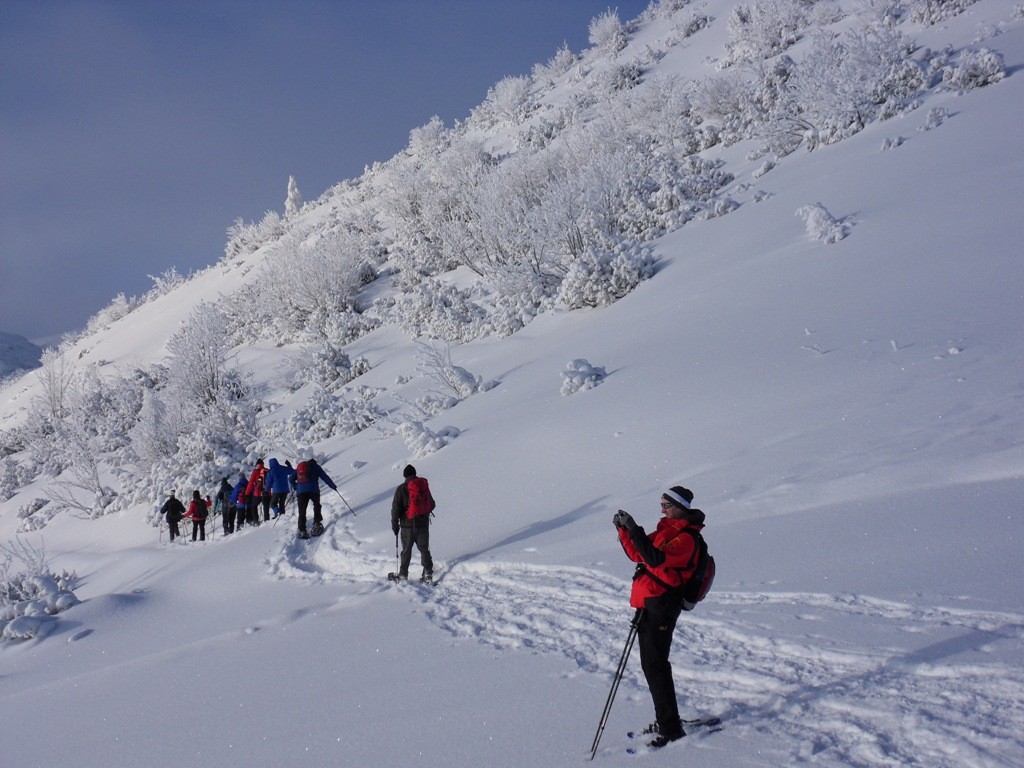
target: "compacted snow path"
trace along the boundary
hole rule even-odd
[[[1020,657],[1024,634],[1024,616],[949,606],[930,607],[844,594],[715,592],[696,611],[683,615],[676,631],[673,659],[684,716],[718,715],[733,738],[767,740],[794,762],[812,760],[825,765],[1019,766],[1024,750],[1024,672],[1013,660]],[[474,561],[449,563],[437,562],[437,587],[403,586],[436,625],[455,636],[475,638],[499,648],[566,655],[582,672],[611,677],[629,628],[628,582],[593,569]],[[356,537],[347,517],[329,524],[323,538],[302,542],[282,534],[279,551],[268,559],[269,570],[277,577],[347,584],[367,592],[394,588],[382,580],[396,561]],[[620,695],[647,702],[638,657],[630,662]],[[602,748],[617,749],[611,732]]]

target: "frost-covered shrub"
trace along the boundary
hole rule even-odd
[[[39,530],[45,527],[58,510],[52,505],[48,505],[51,500],[42,498],[35,498],[27,504],[20,506],[18,511],[19,525],[19,533]],[[43,509],[47,511],[40,514]]]
[[[369,360],[360,356],[353,361],[347,353],[331,344],[326,343],[306,354],[294,358],[291,368],[293,390],[306,384],[311,383],[329,392],[335,391],[370,370]]]
[[[383,322],[397,324],[411,337],[427,337],[455,343],[464,343],[485,333],[486,311],[471,299],[467,293],[449,284],[432,279],[422,282],[412,290],[393,298],[378,299],[373,306]]]
[[[19,539],[8,546],[0,545],[0,641],[26,640],[39,636],[54,623],[53,616],[73,606],[79,602],[73,591],[77,575],[64,572],[58,575],[52,571],[47,564],[44,550],[24,543]]]
[[[568,47],[564,41],[562,46],[546,64],[535,64],[532,72],[533,78],[537,83],[553,85],[554,81],[566,74],[577,61],[577,57]]]
[[[594,388],[604,381],[607,375],[605,368],[593,366],[585,359],[576,359],[569,362],[561,375],[562,377],[561,395],[566,396]]]
[[[277,212],[268,211],[258,224],[247,223],[239,217],[227,231],[228,239],[225,249],[225,259],[228,260],[252,253],[268,243],[277,240],[285,234],[286,228],[284,220]]]
[[[336,436],[349,436],[354,435],[372,426],[387,415],[372,401],[379,391],[368,388],[361,388],[352,393],[354,397],[335,396],[325,389],[317,386],[311,394],[304,408],[298,410],[288,419],[288,435],[297,443],[314,443]]]
[[[797,0],[761,0],[753,5],[740,5],[734,8],[728,20],[729,40],[726,44],[727,55],[722,62],[722,67],[740,64],[754,64],[779,54],[797,42],[800,30],[807,25],[806,10],[807,4]]]
[[[881,25],[853,28],[840,37],[824,32],[816,37],[811,52],[797,67],[789,81],[791,89],[789,97],[773,114],[772,119],[787,124],[796,132],[801,131],[809,149],[844,139],[860,131],[873,119],[892,116],[915,104],[915,97],[926,84],[924,69],[909,57],[913,44],[899,32]]]
[[[909,17],[911,21],[927,25],[933,25],[958,15],[976,2],[978,0],[907,0],[910,7]]]
[[[90,335],[107,328],[115,322],[135,310],[142,303],[134,297],[130,299],[126,297],[124,293],[119,293],[106,308],[101,310],[88,321],[86,328],[85,335]]]
[[[945,107],[936,107],[928,111],[925,123],[918,128],[918,131],[925,132],[941,126],[949,114]]]
[[[488,127],[501,123],[516,125],[523,123],[537,107],[531,93],[532,81],[529,77],[509,76],[502,79],[490,89],[483,103],[472,111],[470,120],[473,124]]]
[[[402,436],[409,451],[415,458],[421,458],[439,450],[458,437],[462,433],[459,429],[450,426],[442,429],[438,432],[433,432],[421,422],[416,420],[410,420],[402,423],[398,426],[396,431]]]
[[[1005,69],[1002,57],[999,53],[985,48],[975,51],[968,51],[962,54],[957,64],[944,67],[942,71],[942,82],[945,87],[962,92],[994,83],[1002,80],[1005,76]]]
[[[653,275],[654,258],[650,249],[631,243],[621,241],[608,248],[588,247],[572,261],[559,289],[557,302],[569,309],[610,305],[636,288],[640,283]]]
[[[431,381],[435,386],[428,394],[416,402],[417,409],[426,416],[434,415],[453,406],[472,395],[490,390],[498,384],[495,380],[484,382],[482,377],[454,364],[451,358],[451,349],[449,345],[440,348],[432,344],[418,343],[417,358],[417,373]]]
[[[5,501],[13,497],[18,490],[33,479],[33,475],[25,465],[10,456],[0,457],[0,502]]]
[[[816,203],[796,210],[796,215],[805,218],[807,233],[812,239],[831,244],[835,243],[845,238],[848,233],[848,228],[845,223],[834,218],[830,212],[820,203]]]
[[[589,42],[601,53],[612,55],[620,51],[626,46],[628,39],[627,31],[616,10],[609,9],[591,20],[589,27]]]

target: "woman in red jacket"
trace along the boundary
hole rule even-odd
[[[626,554],[637,566],[633,579],[630,604],[642,612],[637,630],[642,667],[654,702],[656,721],[645,731],[657,735],[648,745],[657,748],[685,736],[678,710],[671,664],[669,658],[674,629],[682,607],[682,588],[697,566],[699,550],[694,536],[684,532],[689,527],[699,532],[703,527],[705,516],[702,511],[692,508],[693,492],[681,486],[675,486],[662,494],[661,510],[664,515],[654,532],[648,535],[629,514],[621,510],[613,518],[621,544]]]
[[[196,541],[198,532],[201,541],[205,541],[205,525],[211,503],[210,498],[202,499],[199,490],[194,490],[192,499],[185,517],[191,520],[193,524],[192,535],[192,541]]]

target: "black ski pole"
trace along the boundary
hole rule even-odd
[[[356,517],[356,514],[352,508],[345,499],[344,497],[336,487],[335,489],[339,496],[348,508],[352,515]]]
[[[640,621],[644,611],[638,608],[630,625],[630,631],[618,665],[614,679],[599,725],[592,747],[589,759],[593,760],[608,719],[616,693],[622,678],[630,653],[635,641]]]

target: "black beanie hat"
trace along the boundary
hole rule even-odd
[[[690,510],[694,495],[690,490],[682,486],[674,486],[662,495],[667,498],[676,506],[682,509]]]
[[[405,467],[403,471],[403,477],[408,478],[416,476],[416,469],[410,464]]]

